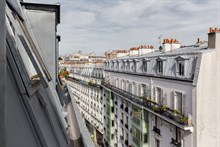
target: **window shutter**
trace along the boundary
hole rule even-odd
[[[173,66],[173,70],[176,77],[178,74],[178,63],[176,61]]]
[[[184,93],[182,96],[182,112],[185,116],[186,112],[186,95]]]
[[[151,91],[150,86],[146,86],[146,90],[147,94],[146,92],[147,97],[151,97]]]
[[[141,89],[141,84],[138,85],[138,90],[139,96],[143,96]]]
[[[171,103],[171,107],[174,111],[175,107],[175,93],[176,92],[172,91],[172,98]]]
[[[166,92],[163,91],[163,105],[167,106],[167,96]]]
[[[153,100],[156,101],[156,89],[157,88],[153,87]]]
[[[160,105],[164,105],[164,100],[163,89],[161,89],[161,94],[159,99],[161,99],[159,101]]]

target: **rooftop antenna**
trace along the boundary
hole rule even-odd
[[[162,50],[162,45],[161,47],[162,39],[161,41],[162,34],[158,37],[159,43],[159,50]]]

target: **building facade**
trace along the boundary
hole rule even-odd
[[[208,35],[208,42],[199,42],[195,45],[189,46],[181,46],[179,42],[175,39],[164,39],[163,45],[160,50],[156,50],[151,46],[142,46],[135,48],[131,48],[129,52],[129,56],[110,60],[106,62],[104,69],[104,81],[102,82],[104,103],[104,142],[105,146],[111,146],[124,147],[128,146],[137,147],[171,147],[220,146],[219,137],[220,139],[220,128],[218,125],[220,122],[220,112],[219,108],[220,104],[219,98],[220,78],[219,67],[220,69],[220,36],[219,29],[211,29]]]
[[[88,128],[89,128],[91,135],[95,142],[96,142],[101,145],[102,144],[103,128],[103,101],[102,94],[101,81],[103,77],[103,71],[104,63],[86,63],[84,64],[77,64],[73,65],[70,69],[70,73],[68,83],[69,87],[70,86],[75,98],[81,113],[85,120]]]

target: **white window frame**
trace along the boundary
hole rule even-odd
[[[163,60],[157,60],[156,63],[157,68],[156,69],[157,74],[163,74]]]
[[[185,75],[185,60],[177,60],[176,65],[176,76],[179,77],[184,77]],[[181,69],[182,70],[184,71],[180,71],[180,67],[179,68],[180,65],[180,63],[182,67],[183,66]]]
[[[186,110],[186,97],[184,92],[180,91],[173,91],[172,94],[173,92],[172,97],[172,108],[173,110],[177,110],[180,111],[181,114],[185,114]],[[181,105],[181,110],[178,109],[177,98],[177,93],[181,93],[182,94],[181,103],[182,107]]]

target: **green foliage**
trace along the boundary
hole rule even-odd
[[[180,115],[182,113],[178,110],[174,110],[174,114],[175,113]]]
[[[153,107],[153,111],[155,112],[159,112],[160,110],[160,108],[158,107]]]
[[[164,112],[170,109],[166,106],[162,106],[160,107],[161,111],[165,111]]]
[[[92,80],[91,79],[88,83],[89,86],[93,86],[94,85]]]
[[[182,123],[186,124],[188,121],[188,117],[184,116],[182,116],[180,120]]]
[[[66,69],[62,69],[59,74],[59,76],[67,78],[69,74],[68,70],[67,72]]]

